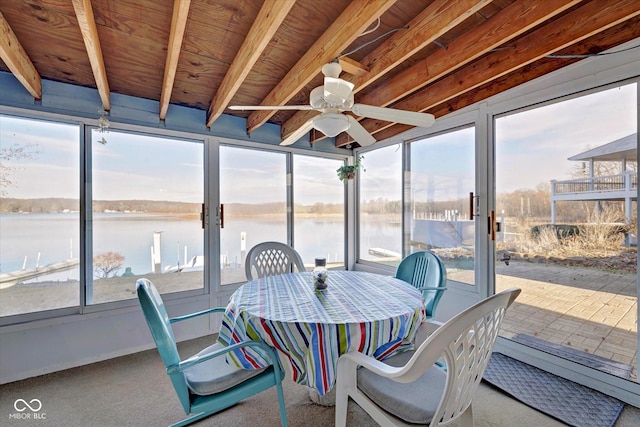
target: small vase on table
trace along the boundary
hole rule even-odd
[[[316,289],[326,289],[327,285],[326,283],[328,272],[326,265],[326,258],[315,258],[315,266],[313,270],[314,283]]]

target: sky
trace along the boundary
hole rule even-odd
[[[541,183],[548,183],[553,179],[560,180],[571,179],[571,172],[578,162],[566,160],[572,156],[636,132],[637,108],[636,85],[631,84],[624,86],[496,119],[496,162],[498,166],[496,174],[498,192],[512,192],[516,190],[534,188]]]
[[[100,200],[137,199],[203,202],[203,144],[194,142],[186,143],[172,139],[118,132],[92,132],[93,167],[93,186],[94,198]],[[62,124],[0,116],[0,149],[14,144],[28,145],[33,155],[29,158],[2,162],[11,168],[9,178],[13,182],[9,188],[3,188],[6,197],[29,198],[56,197],[77,199],[79,194],[79,128],[73,125]],[[103,137],[107,144],[98,143]]]
[[[286,155],[281,152],[272,152],[235,147],[223,146],[220,153],[221,164],[220,175],[220,195],[222,203],[254,203],[281,202],[286,200]],[[326,159],[305,155],[294,155],[294,173],[296,180],[294,187],[295,198],[297,203],[306,204],[312,204],[319,201],[326,203],[344,203],[343,185],[337,178],[336,169],[342,165],[342,161],[335,159]]]
[[[475,172],[474,159],[474,128],[465,128],[412,143],[411,156],[411,175],[412,191],[416,201],[433,200],[449,200],[467,196],[469,192],[474,191],[473,181]],[[380,198],[390,200],[400,200],[402,189],[402,178],[401,167],[402,155],[399,143],[379,150],[365,153],[362,162],[367,170],[361,174],[361,200],[374,200]]]
[[[534,188],[553,179],[568,179],[576,163],[566,160],[571,156],[636,132],[637,103],[635,85],[632,84],[499,118],[496,122],[497,190],[503,192]],[[185,143],[167,138],[129,134],[112,130],[101,134],[96,129],[93,133],[93,184],[94,198],[102,200],[127,199],[141,199],[201,202],[203,198],[203,144],[196,142]],[[14,144],[29,145],[34,153],[33,158],[2,160],[4,166],[9,166],[12,185],[2,190],[7,198],[58,197],[79,198],[79,131],[77,126],[0,116],[0,148],[4,149]],[[239,202],[256,203],[285,200],[285,154],[223,146],[220,156],[221,199],[225,203]],[[413,178],[418,194],[421,187],[439,187],[441,195],[431,194],[434,198],[457,196],[473,191],[473,129],[469,128],[419,141],[415,146],[413,159],[419,158],[424,170],[416,171]],[[307,205],[319,200],[329,203],[342,203],[343,187],[335,172],[342,162],[334,159],[319,159],[304,155],[296,155],[294,162],[296,201]],[[364,200],[382,198],[399,199],[400,167],[401,158],[398,146],[391,146],[374,153],[365,153],[363,164]],[[98,142],[102,137],[108,143],[104,144]]]

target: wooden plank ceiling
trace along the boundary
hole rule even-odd
[[[98,89],[103,109],[109,112],[111,92],[159,101],[158,118],[164,120],[170,113],[169,104],[187,106],[207,111],[206,126],[211,127],[222,113],[246,117],[248,133],[269,122],[281,125],[283,139],[295,132],[318,111],[230,111],[229,105],[307,105],[311,89],[322,84],[321,65],[339,58],[344,70],[341,78],[353,83],[356,103],[432,113],[437,118],[562,67],[640,37],[640,1],[634,0],[172,0],[0,0],[0,70],[11,72],[35,99],[42,98],[41,79],[46,79]],[[361,123],[378,141],[396,135],[411,127],[360,117]],[[336,136],[336,146],[356,146],[345,133]],[[312,131],[312,142],[324,137],[319,131]]]

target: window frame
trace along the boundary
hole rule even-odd
[[[220,284],[220,272],[211,261],[219,258],[219,238],[218,217],[215,211],[220,202],[219,187],[216,186],[219,181],[219,149],[221,145],[284,153],[287,173],[287,237],[290,243],[293,238],[293,187],[295,180],[293,176],[293,160],[294,154],[313,156],[346,161],[350,156],[337,152],[311,151],[294,147],[267,146],[261,143],[209,136],[193,132],[158,129],[149,126],[115,123],[110,126],[109,131],[186,141],[188,143],[203,143],[204,192],[205,210],[204,250],[209,262],[205,263],[203,288],[163,294],[163,298],[167,303],[205,298],[209,300],[211,306],[216,306],[227,300],[231,292],[245,282],[240,282],[232,286]],[[88,229],[93,216],[91,199],[92,195],[92,142],[92,132],[98,128],[97,121],[76,116],[1,107],[0,114],[21,119],[65,124],[77,126],[79,135],[78,139],[79,149],[79,192],[80,262],[79,279],[80,294],[76,306],[30,312],[0,317],[0,327],[23,324],[30,324],[43,321],[48,323],[55,319],[63,319],[70,316],[99,315],[121,310],[137,310],[138,303],[136,298],[90,304],[86,303],[88,277],[92,283],[93,272],[92,263],[92,236]],[[347,222],[349,207],[347,193],[345,189],[345,229],[348,229]],[[347,253],[348,243],[345,238],[345,269],[347,266]]]

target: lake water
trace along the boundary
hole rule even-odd
[[[134,274],[143,274],[153,271],[151,249],[154,243],[154,232],[161,232],[162,269],[185,261],[185,249],[187,260],[204,253],[204,234],[199,220],[184,220],[169,216],[113,213],[95,214],[92,225],[94,254],[110,251],[117,252],[126,258],[119,274],[123,273],[125,267],[130,267]],[[79,217],[77,213],[56,214],[0,214],[0,274],[38,267],[71,258],[79,258]],[[327,257],[329,262],[344,262],[344,225],[340,219],[330,218],[296,219],[295,234],[295,246],[305,263],[312,264],[315,257]],[[225,220],[225,228],[221,232],[221,255],[227,264],[241,263],[242,257],[242,236],[245,236],[244,250],[248,250],[257,243],[269,240],[285,241],[287,224],[283,221],[249,220]],[[369,247],[383,248],[400,253],[400,225],[378,221],[370,221],[362,223],[363,239],[363,253],[368,253]],[[78,269],[59,273],[48,280],[77,279]]]

